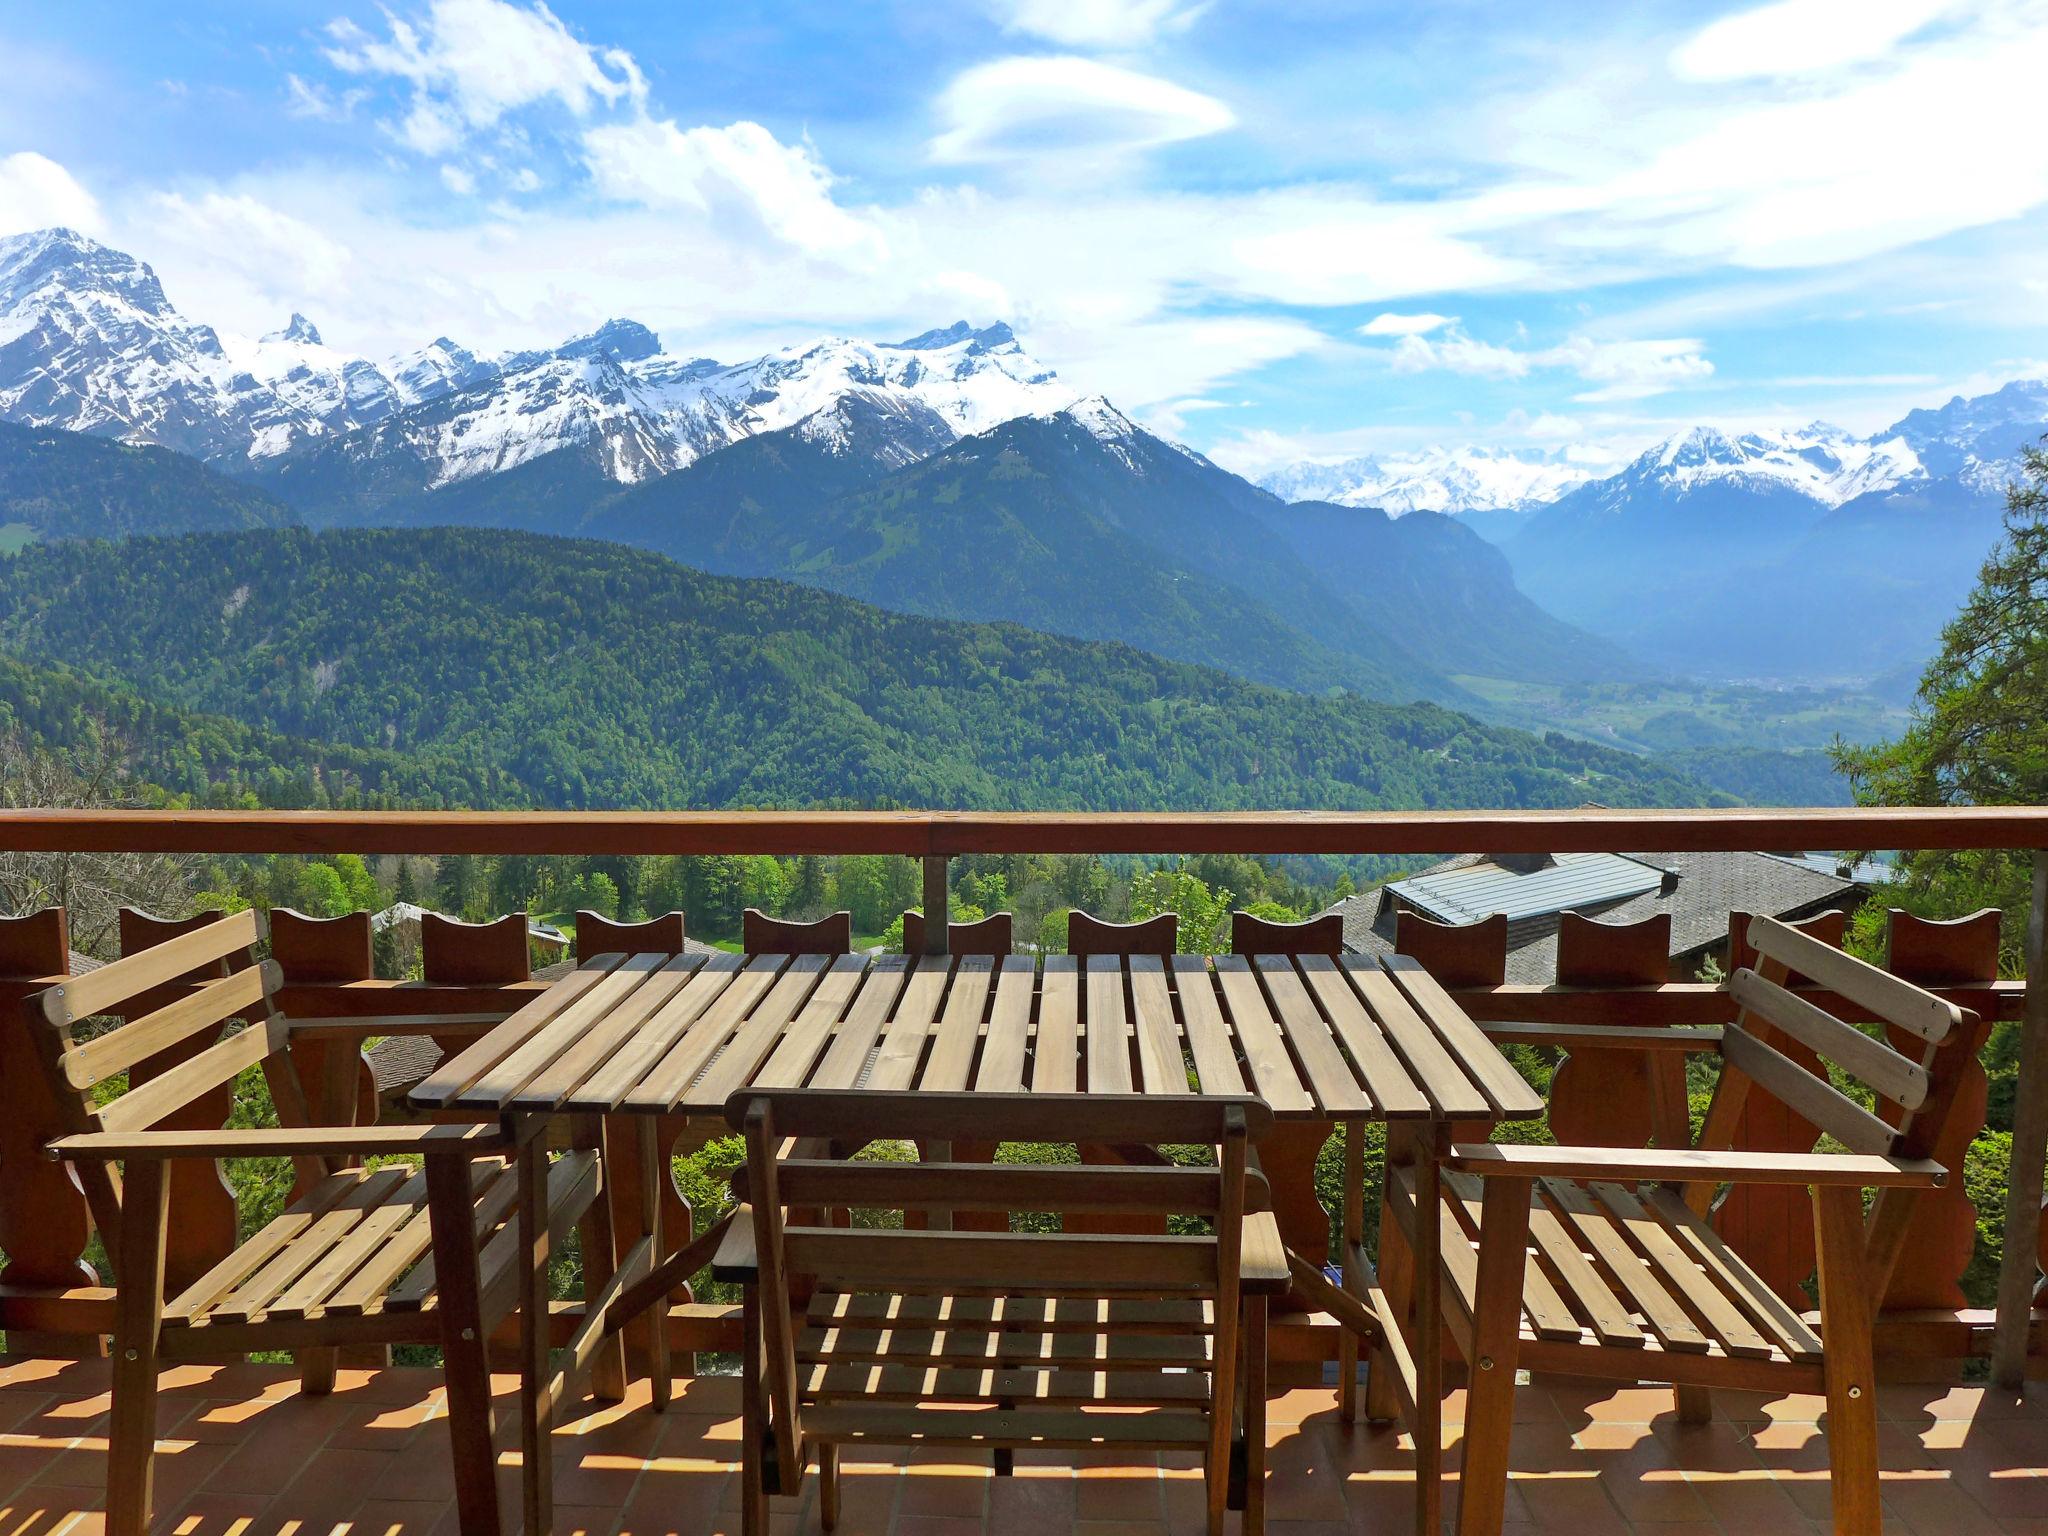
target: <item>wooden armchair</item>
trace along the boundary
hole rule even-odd
[[[768,1529],[768,1496],[795,1493],[815,1453],[826,1529],[838,1520],[838,1449],[846,1443],[990,1448],[1003,1474],[1008,1452],[1020,1447],[1195,1451],[1205,1458],[1210,1536],[1219,1536],[1227,1504],[1242,1503],[1246,1533],[1261,1530],[1267,1297],[1284,1291],[1289,1271],[1262,1177],[1248,1170],[1249,1147],[1272,1123],[1258,1100],[1069,1097],[742,1091],[728,1104],[727,1119],[747,1136],[741,1211],[713,1264],[713,1275],[745,1286],[743,1381],[743,1532],[759,1536]],[[1088,1168],[977,1163],[901,1164],[824,1161],[787,1153],[785,1137],[854,1141],[915,1135],[942,1142],[993,1133],[1012,1141],[1114,1135],[1217,1146],[1215,1168]],[[1103,1236],[943,1230],[952,1211],[1186,1212],[1213,1223],[1208,1236]],[[855,1230],[797,1225],[794,1211],[819,1204],[929,1212],[927,1230]]]
[[[158,1365],[165,1359],[218,1359],[256,1350],[297,1350],[309,1392],[330,1388],[334,1346],[409,1342],[444,1345],[449,1357],[449,1394],[489,1394],[484,1348],[489,1328],[520,1304],[520,1254],[536,1237],[526,1212],[541,1209],[557,1243],[597,1191],[596,1157],[575,1152],[549,1166],[539,1142],[514,1147],[496,1127],[462,1125],[313,1127],[289,1046],[292,1026],[273,1007],[279,966],[249,958],[264,930],[255,912],[218,919],[30,997],[24,1004],[52,1095],[69,1130],[47,1149],[74,1166],[116,1272],[107,1526],[117,1536],[142,1536],[150,1521]],[[292,1157],[306,1193],[197,1280],[166,1296],[166,1224],[174,1159]],[[162,1129],[195,1101],[261,1066],[281,1125],[262,1129]],[[481,1279],[481,1316],[443,1319],[436,1274]],[[420,1154],[423,1165],[359,1166],[356,1158]],[[131,1069],[169,1054],[177,1063],[139,1082]],[[546,1329],[545,1297],[540,1310],[525,1309],[526,1329]],[[429,1209],[454,1213],[436,1225]]]
[[[1664,1148],[1455,1144],[1444,1157],[1439,1222],[1446,1323],[1469,1371],[1458,1528],[1462,1536],[1498,1531],[1503,1511],[1516,1368],[1700,1387],[1825,1392],[1835,1531],[1873,1536],[1880,1530],[1872,1318],[1898,1259],[1920,1195],[1946,1183],[1947,1171],[1928,1156],[1938,1143],[1973,1047],[1973,1014],[1770,917],[1755,917],[1747,932],[1759,964],[1735,971],[1726,985],[1740,1012],[1718,1036],[1721,1078],[1696,1146]],[[1821,1307],[1818,1332],[1733,1250],[1706,1220],[1720,1186],[1807,1185],[1813,1198]],[[1840,1152],[1732,1151],[1736,1123],[1757,1094],[1779,1100],[1846,1150]],[[1803,1046],[1895,1108],[1893,1125],[1786,1054]],[[1417,1181],[1412,1167],[1389,1175],[1389,1206],[1406,1241],[1382,1245],[1400,1255],[1414,1253]],[[1919,1048],[1911,1055],[1839,1018],[1822,1004],[1836,1000]],[[1829,990],[1795,994],[1782,983],[1795,972]],[[1866,1218],[1863,1191],[1879,1191]]]

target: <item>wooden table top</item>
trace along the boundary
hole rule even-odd
[[[746,1086],[1008,1093],[1257,1094],[1280,1117],[1303,1119],[1525,1119],[1542,1114],[1543,1101],[1420,964],[1406,957],[1096,957],[748,956],[725,953],[596,956],[433,1072],[410,1096],[421,1109],[482,1113],[623,1112],[722,1115],[728,1095]]]

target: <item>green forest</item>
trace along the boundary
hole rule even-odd
[[[1712,797],[1691,780],[1640,758],[1566,738],[1489,727],[1439,707],[1291,693],[1113,644],[1072,640],[1016,627],[915,618],[781,581],[713,577],[641,551],[545,536],[444,529],[315,533],[290,530],[37,545],[0,567],[0,648],[31,667],[109,678],[158,705],[233,721],[274,738],[333,745],[286,750],[320,802],[369,793],[440,805],[646,806],[911,805],[977,808],[1328,808],[1696,804]],[[190,797],[212,793],[198,756],[173,775],[172,753],[151,746],[165,788]]]

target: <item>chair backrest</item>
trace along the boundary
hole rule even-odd
[[[1239,955],[1341,955],[1343,948],[1343,922],[1340,914],[1332,912],[1301,921],[1287,922],[1267,920],[1238,909],[1232,913],[1232,953]]]
[[[1445,987],[1501,986],[1505,980],[1508,928],[1506,915],[1499,913],[1469,924],[1444,924],[1407,909],[1396,913],[1395,952],[1415,958]]]
[[[777,919],[757,909],[749,908],[743,912],[742,949],[749,954],[798,955],[812,954],[837,956],[850,953],[852,948],[851,913],[843,910],[808,923],[802,923]]]
[[[1008,957],[1013,951],[1013,918],[1010,912],[998,912],[973,922],[948,924],[948,953],[955,955],[985,955],[996,958]],[[921,912],[908,910],[903,913],[903,952],[907,954],[924,954],[927,935],[925,919]]]
[[[1745,1092],[1762,1089],[1853,1152],[1915,1159],[1930,1157],[1950,1111],[1972,1045],[1976,1014],[1772,917],[1758,915],[1745,934],[1759,966],[1738,968],[1725,984],[1739,1011],[1722,1036],[1723,1079],[1701,1141],[1708,1146],[1731,1130]],[[1914,1190],[1889,1187],[1879,1192],[1871,1223],[1873,1261],[1880,1263],[1878,1291],[1888,1278]],[[1888,1122],[1775,1047],[1781,1035],[1802,1045],[1897,1109],[1897,1123]],[[1909,1055],[1830,1010],[1830,1002],[1851,1018],[1870,1018],[1921,1047]],[[1824,992],[1794,991],[1764,972],[1807,978]]]
[[[1121,924],[1104,921],[1078,910],[1068,913],[1068,953],[1077,957],[1151,955],[1170,958],[1177,950],[1177,915],[1169,911],[1139,922]]]
[[[658,953],[674,955],[685,951],[685,915],[677,910],[639,922],[623,923],[590,911],[578,911],[576,918],[574,954],[579,965],[592,956],[610,953]]]
[[[307,1124],[304,1093],[286,1050],[288,1026],[273,1004],[281,973],[276,960],[254,961],[249,950],[265,936],[262,921],[254,910],[226,915],[38,993],[25,1001],[51,1093],[68,1132],[147,1130],[157,1126],[201,1095],[229,1083],[251,1066],[263,1066],[284,1124]],[[189,1052],[173,1066],[103,1097],[103,1084],[153,1059],[172,1052]],[[117,1231],[118,1199],[110,1182],[87,1181],[102,1232]]]
[[[451,985],[495,985],[529,979],[528,914],[519,911],[476,925],[428,911],[421,916],[422,970],[427,983]]]
[[[1254,1098],[1067,1096],[740,1090],[727,1102],[727,1120],[746,1137],[745,1179],[738,1181],[753,1221],[766,1377],[779,1451],[802,1443],[791,1309],[782,1301],[795,1279],[828,1289],[948,1294],[1117,1293],[1213,1297],[1218,1399],[1229,1404],[1224,1362],[1235,1359],[1243,1221],[1247,1210],[1270,1208],[1264,1178],[1248,1171],[1248,1150],[1273,1124],[1270,1109]],[[1132,1141],[1157,1144],[1209,1144],[1218,1150],[1211,1168],[882,1163],[786,1156],[787,1138],[857,1142],[887,1137],[940,1141]],[[1109,1236],[917,1229],[874,1230],[792,1224],[785,1213],[824,1208],[924,1211],[1074,1211],[1204,1216],[1212,1230],[1201,1236]]]

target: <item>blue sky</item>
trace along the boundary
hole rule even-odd
[[[152,261],[188,315],[256,334],[302,309],[334,345],[378,358],[445,334],[481,350],[550,343],[621,313],[655,326],[671,350],[735,358],[830,331],[887,340],[954,319],[1007,320],[1060,372],[1234,466],[1473,441],[1611,459],[1689,422],[1883,424],[1910,407],[2048,368],[2048,139],[2033,103],[2048,72],[2048,0],[1781,0],[1765,5],[1254,4],[1241,0],[959,0],[942,3],[527,4],[493,0],[343,0],[192,7],[76,1],[0,8],[0,231],[67,221]]]

